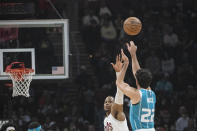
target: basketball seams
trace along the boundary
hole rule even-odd
[[[141,21],[137,18],[135,17],[130,17],[128,18],[124,21],[123,28],[125,32],[129,35],[136,35],[141,31],[142,27]]]
[[[139,33],[138,30],[141,30],[142,26],[138,24],[138,25],[124,24],[124,27],[123,27],[126,33],[131,34],[132,31],[132,35],[135,35]]]

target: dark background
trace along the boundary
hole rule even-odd
[[[128,55],[124,44],[132,39],[138,47],[137,53],[140,64],[143,68],[148,68],[153,74],[153,81],[151,87],[156,92],[157,98],[155,121],[155,128],[159,131],[196,131],[197,107],[196,97],[197,95],[197,77],[196,73],[197,67],[196,62],[197,52],[196,28],[197,30],[197,4],[196,0],[167,0],[163,1],[153,0],[60,0],[50,0],[64,19],[69,19],[70,23],[70,47],[71,51],[70,62],[70,78],[66,80],[41,81],[37,80],[33,80],[30,89],[31,98],[27,98],[21,97],[11,98],[12,91],[11,87],[6,86],[7,81],[0,81],[0,119],[9,119],[14,121],[18,126],[20,131],[25,131],[29,123],[36,120],[40,122],[46,131],[103,131],[103,121],[104,117],[103,104],[105,97],[109,95],[115,95],[116,90],[115,81],[115,74],[109,62],[114,62],[116,55],[120,52],[120,48],[124,49]],[[14,1],[0,0],[0,20],[7,20],[30,19],[60,19],[60,18],[47,0],[14,0]],[[127,36],[122,29],[122,23],[128,16],[133,16],[137,17],[141,20],[143,25],[141,33],[136,36]],[[130,65],[126,75],[126,80],[130,85],[135,86],[135,81],[131,71]],[[128,117],[129,99],[125,96],[124,109]],[[11,42],[16,40],[0,42],[0,47]],[[13,44],[7,44],[9,46]]]

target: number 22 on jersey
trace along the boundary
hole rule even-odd
[[[142,108],[142,112],[145,113],[141,115],[141,122],[153,122],[154,120],[154,109]]]

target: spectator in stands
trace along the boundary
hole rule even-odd
[[[163,33],[165,33],[163,39],[163,43],[164,41],[165,46],[172,47],[176,47],[179,41],[177,34],[173,32],[173,28],[171,27],[168,28],[170,29],[165,32]]]
[[[97,48],[99,48],[100,44],[100,24],[99,26],[100,21],[97,15],[96,16],[93,10],[85,10],[85,14],[82,19],[82,22],[83,24],[81,28],[83,41],[85,42],[87,50],[89,51],[87,52],[94,55]]]
[[[92,10],[86,10],[85,14],[82,19],[83,26],[90,26],[93,20],[94,21],[95,21],[96,24],[99,24],[99,19],[94,13]]]
[[[149,54],[145,61],[145,67],[150,70],[153,75],[157,75],[160,71],[161,68],[159,67],[161,67],[160,62],[160,60],[157,56],[154,51],[151,51],[151,52],[150,56]]]
[[[94,109],[95,111],[94,98],[94,94],[95,96],[94,91],[94,90],[89,87],[90,88],[85,90],[83,96],[85,105],[84,103],[83,106],[83,112],[85,120],[87,120],[91,123],[95,122],[94,121],[94,118],[89,114],[93,114],[95,113]]]
[[[56,122],[55,121],[51,121],[49,125],[49,129],[46,131],[60,131],[58,127],[57,126]]]
[[[107,15],[106,14],[110,16],[112,15],[111,11],[110,11],[105,2],[106,1],[102,1],[100,6],[99,15],[101,17],[103,17],[103,15]]]
[[[170,130],[171,131],[176,131],[176,129],[174,125],[171,125]]]
[[[175,66],[174,58],[169,56],[170,55],[166,52],[164,52],[164,56],[162,60],[161,61],[161,68],[163,73],[168,73],[170,76],[173,72],[174,74]]]
[[[180,86],[178,87],[183,88],[187,86],[188,85],[196,83],[194,78],[195,74],[195,73],[194,69],[192,65],[188,63],[184,63],[186,64],[179,65],[177,71],[177,77],[178,75],[177,80],[177,86]]]
[[[31,120],[30,113],[27,111],[25,111],[21,116],[21,118],[20,118],[24,123],[25,124],[29,123]]]
[[[173,86],[171,82],[169,80],[169,75],[166,73],[164,73],[164,74],[161,79],[162,80],[158,80],[155,87],[155,91],[158,92],[162,92],[166,94],[167,95],[171,95],[173,91]]]
[[[183,130],[186,131],[196,131],[197,130],[196,125],[195,121],[196,122],[194,119],[189,119],[188,123],[188,127]]]
[[[101,25],[101,36],[102,40],[106,42],[107,43],[113,43],[117,36],[117,33],[115,28],[111,20],[109,19],[111,18],[108,18],[104,20],[103,25]]]
[[[167,24],[167,25],[164,26],[164,33],[163,40],[164,46],[168,52],[170,52],[171,55],[175,54],[174,53],[173,48],[174,50],[177,46],[179,42],[179,40],[178,36],[174,31],[172,26],[171,28],[171,26]]]
[[[123,22],[125,21],[123,19],[121,14],[117,14],[116,18],[115,18],[114,23],[115,23],[115,26],[117,31],[117,37],[118,39],[121,39],[122,36],[121,35],[122,35],[121,32],[123,30],[122,26],[123,26]],[[121,34],[121,35],[120,35]],[[120,36],[121,36],[121,37]]]
[[[182,105],[179,109],[180,117],[177,119],[176,124],[176,131],[184,131],[184,128],[185,130],[188,126],[189,121],[189,117],[187,115],[187,111],[185,107],[183,106]]]

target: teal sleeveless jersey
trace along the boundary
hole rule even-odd
[[[147,129],[154,128],[154,120],[155,108],[156,98],[155,94],[152,90],[140,89],[141,99],[139,103],[135,104],[130,103],[130,120],[133,131],[140,129]]]

